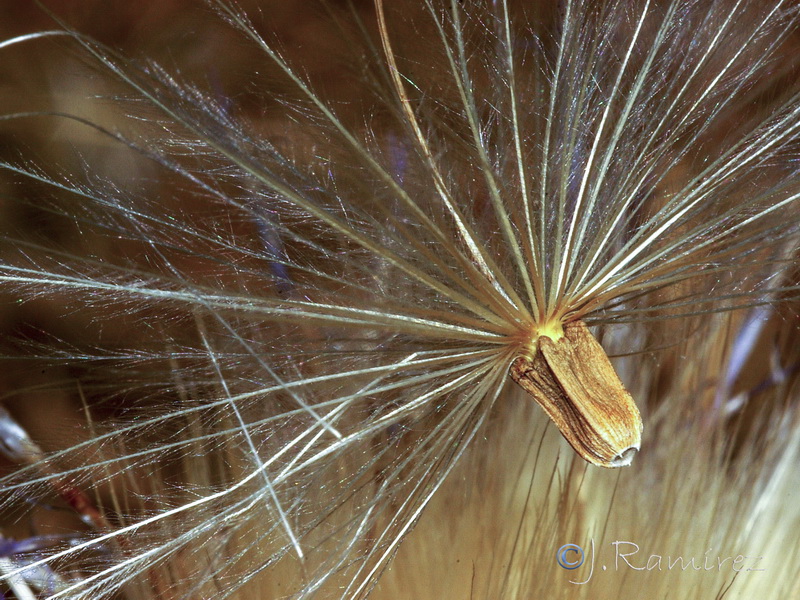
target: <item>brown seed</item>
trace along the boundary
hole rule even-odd
[[[642,421],[636,404],[621,382],[603,349],[581,320],[564,325],[563,335],[555,339],[543,334],[535,341],[535,350],[529,355],[516,358],[509,369],[511,378],[528,392],[545,411],[577,453],[590,463],[605,467],[629,466],[641,443]]]

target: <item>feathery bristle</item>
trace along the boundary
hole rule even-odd
[[[779,60],[792,45],[798,9],[788,2],[565,0],[552,15],[503,0],[424,0],[397,4],[376,0],[372,12],[325,3],[333,29],[355,52],[347,90],[329,91],[277,37],[269,10],[248,12],[224,0],[208,0],[227,33],[235,32],[259,89],[259,109],[248,108],[251,92],[219,88],[213,63],[192,84],[178,67],[130,57],[55,18],[58,30],[9,37],[0,47],[7,61],[33,47],[69,48],[76,67],[91,72],[77,96],[7,109],[0,118],[16,145],[0,161],[16,210],[29,212],[34,227],[6,227],[0,258],[0,280],[15,300],[48,309],[93,331],[69,334],[58,328],[27,352],[65,379],[41,388],[20,386],[16,398],[59,393],[78,427],[58,440],[45,439],[58,423],[46,416],[41,431],[13,410],[0,415],[6,457],[16,465],[0,477],[0,498],[18,548],[0,558],[0,575],[18,599],[34,598],[385,597],[597,597],[599,588],[632,599],[666,587],[674,574],[618,569],[598,583],[570,584],[588,573],[558,568],[555,552],[567,542],[608,552],[612,540],[634,541],[648,554],[733,558],[782,534],[779,520],[799,516],[773,499],[796,482],[787,470],[798,451],[791,369],[776,351],[785,381],[758,396],[765,405],[752,428],[731,422],[751,408],[733,397],[743,355],[752,357],[752,336],[731,343],[731,332],[764,307],[796,298],[799,191],[796,160],[800,115],[800,89],[775,89]],[[509,367],[541,351],[545,357],[581,357],[536,384],[563,394],[553,419],[576,450],[596,464],[627,464],[641,426],[632,398],[645,414],[641,453],[625,473],[597,471],[568,457],[564,444],[545,432],[541,411],[509,384]],[[694,596],[752,593],[764,580],[739,576],[726,567],[697,573]],[[37,162],[19,132],[40,122],[75,141],[71,152]],[[621,432],[606,426],[596,391],[611,389],[628,409]],[[633,355],[615,362],[630,395],[612,370],[583,364],[600,349],[585,322],[611,353]],[[796,587],[789,564],[765,561],[776,596]],[[593,351],[553,349],[579,335]]]

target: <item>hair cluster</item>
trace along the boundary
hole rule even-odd
[[[278,8],[212,0],[180,11],[193,32],[171,42],[159,61],[117,49],[42,8],[55,27],[6,35],[0,59],[10,63],[34,52],[36,68],[9,79],[22,93],[0,106],[4,142],[0,170],[7,220],[0,243],[0,274],[10,322],[4,347],[13,368],[0,412],[0,580],[16,600],[44,598],[154,600],[187,598],[531,598],[660,597],[678,587],[683,597],[789,597],[798,592],[791,565],[800,547],[789,534],[800,514],[780,497],[794,485],[799,436],[795,404],[800,186],[797,163],[800,105],[796,63],[798,7],[787,1],[572,0],[550,3],[476,0],[321,2],[311,19],[342,53],[323,68],[295,48]],[[580,545],[587,562],[573,571],[559,567],[558,550],[570,542]],[[55,67],[64,72],[48,94],[37,78]],[[749,573],[731,568],[739,555],[764,559]],[[624,542],[641,549],[621,562],[616,553]],[[677,556],[704,568],[666,569]]]

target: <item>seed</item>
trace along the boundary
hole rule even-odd
[[[510,368],[510,377],[534,398],[556,425],[565,438],[579,455],[589,462],[604,467],[628,466],[641,445],[642,422],[637,406],[620,380],[602,347],[582,320],[566,324],[560,336],[540,335],[535,342],[535,350],[532,354],[516,358]]]

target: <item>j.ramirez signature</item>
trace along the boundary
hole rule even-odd
[[[667,571],[676,570],[713,571],[720,572],[724,570],[756,572],[766,570],[757,566],[764,556],[750,556],[741,554],[728,556],[712,555],[712,547],[701,556],[690,556],[692,557],[640,553],[640,546],[634,542],[618,540],[610,543],[614,550],[613,564],[616,571],[627,568],[637,571]],[[567,544],[558,549],[557,562],[564,569],[573,570],[583,565],[586,557],[583,548],[575,544]],[[569,582],[580,585],[586,584],[594,574],[596,560],[594,539],[590,539],[590,570],[586,580]],[[607,565],[603,564],[602,570],[607,570]]]

